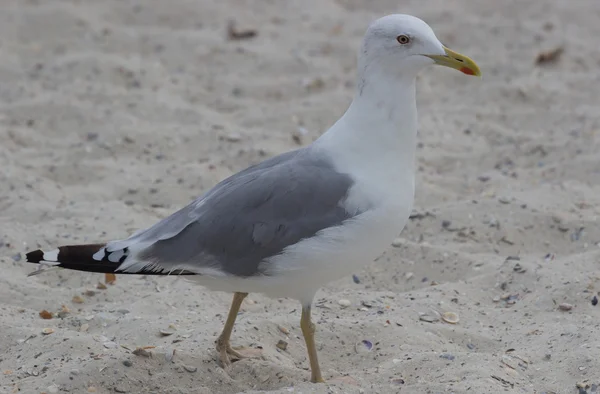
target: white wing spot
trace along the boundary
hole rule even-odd
[[[123,250],[116,250],[118,251],[111,252],[108,256],[108,260],[111,262],[117,263],[122,258],[124,254]]]
[[[59,261],[58,260],[59,249],[56,249],[51,251],[45,252],[43,254],[43,260],[53,262]]]
[[[105,256],[105,248],[102,248],[92,256],[94,260],[101,261]]]

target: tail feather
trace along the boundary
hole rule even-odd
[[[44,264],[64,268],[89,272],[106,273],[115,273],[121,262],[111,262],[106,255],[99,259],[93,256],[105,246],[104,244],[86,244],[80,245],[62,246],[50,252],[44,252],[41,250],[32,251],[26,254],[26,261],[31,263]]]
[[[188,271],[180,270],[169,272],[145,267],[137,271],[117,271],[124,261],[129,257],[129,250],[126,248],[110,252],[106,251],[105,244],[85,244],[79,245],[62,246],[52,251],[46,252],[39,250],[32,251],[26,254],[26,262],[80,271],[110,274],[132,274],[155,275],[193,275],[194,273]]]

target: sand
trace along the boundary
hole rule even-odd
[[[595,392],[600,380],[598,365],[600,308],[590,302],[600,288],[598,265],[600,254],[600,114],[598,110],[600,10],[597,0],[433,1],[176,1],[6,0],[0,12],[0,392],[45,393],[258,393],[560,393]],[[325,386],[309,384],[308,362],[299,326],[299,304],[293,300],[274,300],[252,293],[245,302],[233,336],[233,344],[263,348],[262,358],[236,362],[227,375],[217,364],[214,341],[222,327],[231,295],[211,292],[178,278],[120,276],[115,284],[99,290],[102,274],[55,271],[27,278],[34,266],[24,263],[23,253],[34,248],[118,239],[171,213],[228,175],[260,160],[310,142],[327,129],[343,112],[352,98],[357,47],[369,21],[393,12],[411,13],[428,21],[446,45],[477,60],[484,79],[471,78],[449,69],[431,68],[419,78],[420,137],[415,215],[393,245],[356,275],[332,283],[318,293],[314,310],[322,371],[332,382]],[[239,30],[256,29],[256,37],[229,41],[226,31],[231,19]],[[536,65],[538,53],[565,48],[558,58]],[[446,311],[459,314],[458,325],[435,320]],[[151,357],[131,354],[134,348],[148,346]],[[43,309],[55,314],[49,321],[38,316]],[[285,352],[275,345],[281,340],[288,342]],[[351,305],[343,309],[338,300],[348,300]]]

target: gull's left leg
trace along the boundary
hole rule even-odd
[[[320,383],[325,382],[321,374],[317,356],[316,344],[314,339],[315,327],[311,320],[311,304],[303,305],[300,325],[306,343],[307,349],[311,370],[311,382],[316,383]]]
[[[227,319],[222,332],[216,342],[216,348],[219,353],[219,359],[223,367],[227,367],[234,361],[241,359],[255,356],[255,354],[244,354],[232,348],[230,343],[230,339],[236,319],[238,313],[241,305],[248,293],[235,292],[233,298],[233,299]]]

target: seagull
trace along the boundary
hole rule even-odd
[[[306,344],[311,373],[311,382],[324,382],[317,356],[314,325],[311,319],[311,306],[317,290],[330,282],[351,274],[371,262],[382,253],[404,228],[413,206],[415,187],[415,158],[417,138],[416,77],[421,70],[433,64],[452,68],[468,75],[480,76],[480,69],[473,60],[442,45],[428,24],[416,17],[402,14],[391,14],[376,20],[367,28],[358,57],[355,96],[343,116],[327,131],[311,144],[268,159],[226,178],[193,202],[148,228],[136,232],[128,238],[104,243],[62,246],[50,251],[35,250],[27,253],[27,262],[75,270],[112,274],[181,275],[211,290],[233,293],[233,300],[222,332],[216,341],[218,359],[224,368],[246,356],[241,349],[233,349],[230,340],[238,311],[247,293],[260,293],[273,298],[289,297],[298,300],[302,307],[300,325]]]

